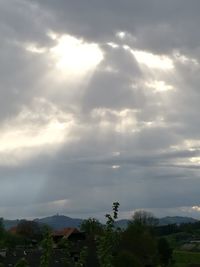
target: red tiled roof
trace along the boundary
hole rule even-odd
[[[74,228],[63,228],[65,229],[54,231],[52,234],[52,236],[62,236],[67,238],[73,233],[79,233],[80,231],[78,229]]]
[[[16,234],[17,232],[17,227],[15,226],[13,227],[11,227],[8,231],[13,234]]]

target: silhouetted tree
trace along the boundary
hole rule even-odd
[[[154,233],[152,225],[154,225],[154,216],[150,213],[143,211],[139,211],[134,214],[133,219],[128,225],[127,229],[122,233],[122,235],[120,245],[120,251],[125,251],[127,252],[140,262],[140,263],[143,267],[146,264],[156,266],[157,260],[157,240]]]
[[[153,214],[153,213],[143,210],[139,210],[135,212],[132,218],[132,221],[129,223],[139,224],[149,226],[156,226],[158,224],[158,220]]]
[[[66,267],[70,267],[71,265],[71,255],[70,253],[71,249],[71,245],[69,240],[67,239],[62,238],[60,242],[59,243],[59,248],[60,248],[64,249],[65,253],[64,260],[64,266]]]
[[[47,229],[43,240],[42,243],[42,247],[43,251],[40,261],[40,267],[47,267],[49,266],[52,253],[53,244],[52,237],[50,233],[49,229]]]
[[[97,219],[93,218],[88,218],[88,219],[83,221],[80,227],[80,230],[86,232],[86,234],[90,236],[90,237],[94,237],[98,235],[102,234],[103,230],[103,226]]]
[[[88,248],[84,246],[80,252],[79,258],[77,262],[75,263],[75,267],[82,267],[86,266],[86,264],[88,253]]]
[[[0,248],[4,246],[5,236],[5,231],[3,222],[3,218],[0,218]]]
[[[100,267],[113,267],[114,265],[114,254],[116,253],[119,242],[119,233],[115,228],[114,223],[115,221],[118,217],[118,213],[119,203],[114,201],[113,206],[113,214],[106,214],[107,221],[105,227],[104,232],[99,238],[97,248],[97,252],[99,260]]]
[[[160,238],[158,242],[158,250],[160,262],[161,266],[165,267],[168,266],[172,259],[172,252],[173,252],[171,248],[170,247],[169,242],[164,238]]]
[[[21,220],[17,226],[16,231],[17,234],[27,239],[37,239],[35,240],[41,239],[42,235],[42,232],[40,227],[38,223],[34,221]]]
[[[129,267],[143,267],[141,263],[140,262],[137,257],[136,257],[131,253],[127,251],[122,251],[116,256],[118,257],[116,257],[114,262],[115,262],[114,266],[116,267],[120,267],[124,266]]]
[[[29,265],[26,259],[24,258],[20,259],[16,264],[15,267],[28,267]]]
[[[86,234],[87,252],[87,266],[90,267],[98,266],[97,251],[96,244],[97,246],[96,241],[100,235],[102,235],[104,230],[103,227],[103,225],[97,219],[93,218],[89,218],[85,220],[84,220],[80,227],[81,231],[85,232]]]
[[[5,233],[4,223],[3,222],[3,218],[0,218],[0,238],[2,235],[3,234]]]

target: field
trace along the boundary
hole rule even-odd
[[[177,251],[175,251],[174,254],[173,258],[175,261],[175,265],[174,263],[173,267],[188,267],[188,265],[193,263],[194,264],[200,264],[200,253],[194,252]]]

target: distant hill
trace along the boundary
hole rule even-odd
[[[126,229],[128,225],[129,221],[130,220],[124,219],[122,219],[115,222],[115,227],[118,227],[122,229]]]
[[[83,221],[83,219],[73,218],[68,217],[63,215],[53,215],[55,216],[51,216],[39,219],[37,218],[33,220],[41,224],[45,224],[51,227],[52,229],[57,230],[62,229],[66,227],[74,227],[79,228],[81,224]],[[5,229],[9,229],[16,226],[21,221],[17,219],[18,220],[5,220],[3,221]]]
[[[160,218],[159,221],[159,225],[177,224],[188,223],[194,223],[199,221],[195,219],[190,217],[172,216],[174,217],[166,216],[168,217]]]
[[[3,223],[6,230],[7,230],[13,227],[17,226],[17,224],[21,221],[17,219],[15,220],[3,220]]]
[[[162,226],[170,224],[176,224],[189,223],[193,223],[198,222],[198,220],[190,217],[173,216],[166,216],[168,217],[159,218],[158,221],[158,225]],[[128,225],[129,220],[125,219],[120,220],[116,221],[115,226],[120,228],[125,229]]]
[[[48,217],[47,217],[40,219],[35,219],[36,222],[49,225],[50,227],[56,230],[58,230],[67,227],[74,227],[79,228],[81,224],[83,221],[83,219],[76,218],[72,218],[62,215],[56,215]]]
[[[39,219],[38,218],[33,221],[35,221],[42,224],[46,224],[50,226],[51,228],[56,230],[61,229],[67,227],[74,227],[79,228],[81,224],[83,221],[83,219],[77,218],[72,218],[62,215],[53,215],[55,216],[51,216]],[[159,225],[177,224],[186,223],[194,223],[198,221],[196,219],[188,217],[175,216],[171,217],[167,216],[159,219]],[[18,224],[20,220],[4,220],[4,225],[6,229],[10,229]],[[115,226],[124,229],[127,227],[129,220],[125,219],[120,220],[116,221]]]

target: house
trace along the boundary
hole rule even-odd
[[[60,241],[65,240],[71,241],[70,242],[70,255],[74,262],[75,260],[75,262],[79,259],[80,253],[80,252],[82,249],[86,244],[86,236],[84,232],[80,232],[77,228],[68,227],[61,230],[54,231],[52,234],[53,241],[54,243],[53,247],[56,248],[64,248],[62,242]]]
[[[61,239],[68,239],[70,241],[75,241],[73,242],[81,241],[86,239],[85,233],[84,232],[80,232],[77,228],[68,227],[61,230],[54,231],[52,234],[53,241],[57,244]]]
[[[51,234],[55,245],[52,251],[51,258],[50,267],[65,267],[66,249],[59,246],[59,242],[63,239],[70,240],[70,255],[72,266],[74,266],[75,262],[79,259],[81,250],[85,244],[85,233],[81,232],[75,228],[65,228],[59,231],[55,231]],[[41,256],[43,252],[41,248],[35,247],[31,248],[26,246],[26,247],[19,246],[14,249],[9,250],[5,249],[0,250],[0,263],[4,264],[4,266],[10,266],[14,267],[19,260],[20,259],[25,258],[27,261],[30,267],[36,267],[40,266],[40,262]]]
[[[5,258],[7,253],[7,249],[0,249],[0,257],[1,257]]]
[[[15,227],[12,227],[7,231],[12,234],[17,234],[17,226],[13,226]]]
[[[0,263],[4,264],[4,266],[9,266],[14,267],[17,262],[21,259],[24,258],[28,262],[29,266],[30,267],[36,267],[40,266],[40,262],[42,253],[42,251],[38,249],[25,249],[27,250],[21,249],[14,249],[16,250],[11,250],[7,252],[6,257],[4,257],[0,256]],[[65,265],[65,261],[64,263],[65,257],[65,250],[61,249],[54,249],[52,252],[50,263],[50,267],[64,267]]]

